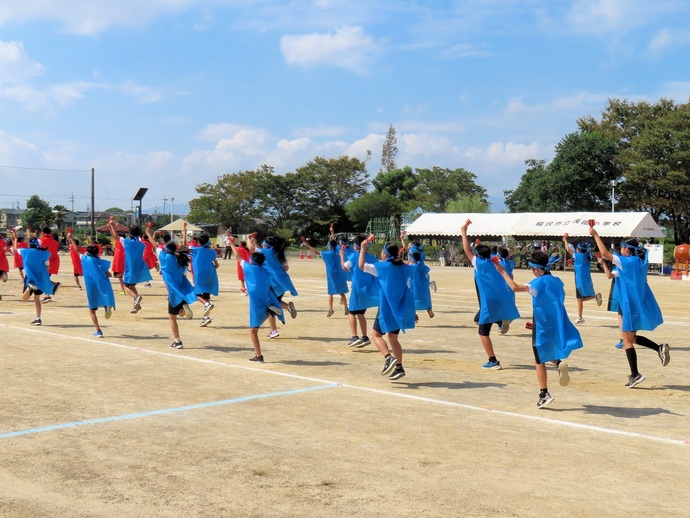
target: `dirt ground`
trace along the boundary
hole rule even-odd
[[[63,288],[43,310],[43,327],[32,327],[33,305],[21,301],[18,273],[13,270],[7,283],[0,283],[0,331],[2,338],[0,384],[0,516],[23,517],[276,517],[625,516],[688,516],[690,471],[690,346],[686,338],[690,324],[690,283],[650,274],[649,281],[661,305],[666,323],[648,337],[671,344],[671,363],[663,368],[655,352],[638,347],[640,370],[648,379],[636,388],[626,389],[628,370],[624,352],[613,347],[619,338],[615,316],[587,301],[581,330],[586,346],[570,357],[571,384],[561,388],[551,368],[549,389],[556,400],[546,409],[536,409],[538,390],[526,322],[532,313],[529,295],[517,294],[522,319],[514,322],[507,336],[492,336],[503,371],[481,370],[485,357],[472,320],[477,307],[471,269],[432,265],[431,277],[437,282],[433,321],[421,312],[419,327],[401,336],[407,377],[393,383],[380,375],[384,359],[372,345],[361,349],[347,348],[350,332],[342,307],[335,303],[336,314],[328,319],[324,269],[320,259],[291,259],[291,274],[300,295],[293,299],[300,313],[280,328],[280,338],[270,341],[260,329],[266,364],[250,364],[247,299],[238,290],[235,261],[220,261],[221,289],[209,328],[199,328],[201,305],[193,321],[180,321],[184,350],[171,350],[165,290],[158,276],[150,289],[142,287],[143,310],[130,315],[131,299],[117,295],[118,311],[107,321],[100,315],[105,338],[93,338],[84,291],[76,291],[68,255],[62,257]],[[576,318],[572,271],[555,273],[566,281],[568,312]],[[595,273],[595,287],[608,296],[609,281]],[[516,281],[527,282],[532,273],[517,269]]]

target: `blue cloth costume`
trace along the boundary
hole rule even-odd
[[[194,287],[187,278],[185,274],[187,268],[180,266],[177,259],[176,255],[163,249],[159,254],[159,259],[162,276],[168,291],[168,301],[173,308],[184,302],[191,304],[196,301],[196,291]]]
[[[114,295],[111,283],[107,273],[111,263],[107,260],[87,254],[82,254],[81,257],[85,287],[89,309],[96,309],[100,307],[110,307],[115,308],[116,304]]]
[[[245,277],[245,282],[249,299],[249,327],[258,329],[268,316],[268,307],[272,305],[280,308],[280,303],[275,293],[271,288],[271,276],[268,270],[262,266],[257,265],[252,262],[243,261],[241,262]],[[276,317],[283,323],[285,323],[284,312]]]
[[[210,243],[202,247],[191,247],[190,251],[192,258],[192,264],[193,276],[196,293],[200,294],[209,293],[215,296],[219,295],[219,284],[217,271],[214,264],[217,258],[217,252],[211,248]]]
[[[528,282],[531,290],[537,291],[532,299],[534,324],[533,329],[533,345],[536,349],[540,363],[564,359],[568,357],[572,351],[583,347],[583,343],[579,332],[570,320],[564,307],[565,292],[562,280],[547,273]]]
[[[24,262],[25,284],[31,283],[46,295],[52,295],[54,292],[54,286],[51,280],[46,262],[50,259],[51,252],[46,250],[41,250],[37,248],[23,248],[19,250]]]
[[[125,265],[123,279],[124,284],[136,284],[152,280],[152,276],[146,263],[143,258],[145,247],[144,243],[137,239],[129,238],[121,238],[125,253]]]
[[[630,256],[620,256],[621,267],[618,274],[620,311],[622,315],[622,331],[631,332],[642,330],[653,330],[664,322],[660,308],[646,280],[647,270],[646,255],[644,261],[635,255]]]
[[[331,295],[348,293],[347,278],[347,271],[342,269],[339,253],[330,249],[320,252],[321,257],[325,263],[327,283],[327,293]]]
[[[351,292],[348,304],[348,311],[359,311],[379,306],[379,288],[375,277],[361,270],[358,265],[358,261],[360,253],[360,250],[353,250],[345,259],[351,263],[350,275],[352,280],[351,285]],[[366,253],[365,258],[365,262],[369,264],[376,264],[378,261],[372,254]]]
[[[493,261],[489,258],[483,258],[475,256],[475,267],[474,271],[475,281],[480,307],[478,318],[478,324],[486,324],[500,322],[504,320],[514,320],[520,317],[515,301],[515,294],[497,270]]]
[[[429,286],[430,279],[429,274],[431,270],[424,262],[425,255],[421,248],[413,247],[410,250],[410,258],[414,252],[418,252],[420,256],[419,260],[410,265],[412,269],[412,292],[414,295],[414,308],[420,310],[427,311],[431,309],[431,290]]]
[[[258,247],[254,250],[265,255],[265,261],[263,266],[269,273],[271,277],[271,286],[279,297],[280,296],[288,291],[294,296],[299,295],[293,284],[289,274],[284,270],[283,266],[279,261],[276,255],[271,248],[262,248]]]
[[[573,265],[575,277],[575,285],[580,298],[591,297],[595,297],[595,291],[592,280],[590,263],[591,261],[591,256],[589,250],[589,242],[583,252],[580,246],[573,252]]]
[[[611,270],[611,274],[615,274],[611,280],[611,288],[610,292],[607,306],[607,310],[611,312],[618,313],[620,306],[619,302],[620,294],[620,290],[618,276],[620,272],[617,266],[614,265]]]
[[[392,259],[375,263],[379,288],[379,308],[377,317],[382,333],[400,330],[404,333],[408,329],[413,329],[415,325],[415,316],[414,297],[410,287],[412,275],[411,267],[405,264],[399,265],[392,265]]]
[[[513,278],[513,273],[515,265],[515,261],[511,259],[505,258],[505,259],[499,256],[499,263],[505,270],[509,277]]]

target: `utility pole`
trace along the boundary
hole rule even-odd
[[[170,215],[171,219],[170,221],[172,224],[173,220],[173,209],[174,197],[171,197]]]
[[[163,209],[162,213],[165,214],[167,214],[166,207],[167,198],[164,196],[162,200],[163,202]]]

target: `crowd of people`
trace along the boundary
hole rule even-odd
[[[495,325],[500,335],[508,333],[512,322],[521,317],[516,305],[516,293],[529,293],[532,301],[532,345],[539,388],[538,409],[554,401],[548,387],[547,364],[555,365],[561,387],[569,384],[570,376],[566,359],[584,344],[576,325],[584,323],[583,303],[592,300],[601,305],[604,297],[594,290],[590,265],[595,261],[613,282],[607,309],[618,314],[621,337],[618,347],[624,348],[631,373],[625,386],[632,389],[646,379],[638,370],[635,344],[655,350],[664,367],[670,362],[669,344],[658,344],[638,332],[655,330],[663,321],[661,311],[646,280],[647,264],[646,250],[635,237],[621,242],[619,248],[609,251],[592,225],[589,230],[593,241],[583,240],[571,245],[568,234],[563,236],[565,255],[549,253],[549,247],[532,251],[526,260],[522,251],[468,240],[469,219],[461,228],[463,253],[471,259],[479,306],[474,319],[487,360],[481,367],[490,371],[503,369],[490,336]],[[418,241],[407,242],[403,232],[400,243],[385,243],[378,258],[368,252],[376,237],[355,236],[353,240],[337,239],[332,224],[330,238],[324,250],[317,250],[303,237],[302,244],[325,263],[328,318],[334,314],[333,302],[338,299],[350,326],[349,347],[362,348],[373,343],[383,357],[382,375],[395,382],[406,376],[400,334],[415,328],[421,312],[434,319],[432,293],[436,292],[436,283],[431,279],[423,244]],[[184,348],[177,319],[193,319],[192,304],[199,302],[202,308],[201,328],[212,324],[213,297],[219,296],[218,254],[206,232],[189,240],[185,227],[179,246],[168,234],[132,226],[126,236],[117,232],[112,217],[108,225],[115,246],[112,262],[103,258],[103,247],[92,241],[84,247],[68,228],[66,235],[77,289],[84,291],[95,337],[103,337],[97,311],[104,309],[104,318],[108,319],[117,307],[111,277],[117,278],[121,294],[132,298],[130,313],[135,314],[144,308],[138,285],[150,283],[153,271],[159,272],[168,292],[167,311],[174,349]],[[294,303],[283,299],[299,295],[289,272],[286,239],[276,235],[266,236],[260,243],[255,232],[239,243],[230,233],[225,241],[236,260],[241,290],[249,299],[248,328],[254,351],[251,362],[264,363],[259,330],[267,322],[269,340],[279,337],[277,320],[285,324],[285,313],[295,320],[298,313]],[[0,242],[0,278],[6,283],[10,269],[6,254],[10,252],[23,283],[23,300],[33,299],[36,315],[30,325],[42,326],[42,305],[51,302],[61,285],[50,277],[57,274],[60,266],[59,245],[47,227],[40,233],[27,228],[26,238],[11,230],[11,251],[7,249],[4,237]],[[564,282],[550,271],[568,258],[572,259],[578,314],[572,323],[566,314]],[[512,270],[524,260],[535,277],[526,284],[516,284]],[[367,310],[377,310],[371,322],[367,321]]]

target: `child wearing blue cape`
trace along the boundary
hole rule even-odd
[[[350,297],[348,305],[349,321],[352,336],[348,344],[349,347],[362,348],[372,343],[367,334],[367,322],[365,314],[368,308],[379,307],[379,292],[376,279],[362,271],[359,267],[359,258],[364,237],[358,235],[354,237],[352,249],[342,246],[339,252],[341,263],[341,268],[349,273],[351,278],[351,284]],[[364,261],[368,264],[374,264],[378,261],[372,254],[366,253]],[[359,324],[361,336],[356,329]]]
[[[174,340],[170,347],[176,349],[183,349],[183,344],[179,333],[178,316],[188,319],[193,319],[193,314],[189,305],[196,301],[196,290],[185,275],[190,263],[188,252],[185,248],[178,248],[174,242],[170,240],[159,253],[159,261],[161,269],[161,274],[168,291],[168,316]]]
[[[23,260],[25,277],[24,282],[24,294],[23,299],[26,300],[33,296],[36,313],[36,317],[30,324],[36,326],[42,326],[41,314],[42,310],[41,295],[49,296],[55,294],[60,286],[59,282],[53,283],[50,279],[50,275],[47,264],[51,256],[51,252],[43,248],[39,247],[39,242],[35,237],[30,239],[28,248],[19,249]]]
[[[230,236],[228,242],[234,253],[238,264],[242,267],[245,278],[245,284],[249,300],[249,316],[250,336],[255,354],[249,361],[260,363],[265,361],[261,350],[258,332],[260,326],[269,316],[278,317],[284,324],[284,315],[279,300],[271,286],[271,275],[265,267],[266,255],[256,250],[251,253],[249,261],[245,261],[236,249],[234,236]]]
[[[621,316],[619,312],[619,298],[618,275],[619,271],[618,268],[609,261],[604,260],[599,253],[597,260],[599,264],[600,264],[605,275],[612,282],[607,304],[607,311],[616,313],[618,319],[619,329],[621,324]],[[620,349],[624,348],[622,339],[621,338],[614,348]]]
[[[339,255],[337,251],[338,243],[335,239],[331,239],[327,245],[327,249],[321,252],[312,247],[303,235],[300,240],[308,249],[323,260],[325,265],[327,286],[328,302],[329,309],[326,316],[331,317],[334,313],[333,307],[334,295],[339,295],[340,299],[340,304],[345,306],[345,315],[350,314],[347,305],[346,293],[348,293],[347,278],[346,271],[342,269]]]
[[[497,271],[494,262],[491,257],[491,250],[489,246],[478,243],[473,249],[470,245],[467,235],[467,230],[472,221],[468,220],[461,228],[461,232],[464,252],[474,268],[475,285],[480,306],[474,320],[478,325],[478,332],[483,347],[488,357],[488,361],[480,367],[484,369],[499,370],[503,368],[495,354],[490,334],[491,328],[494,323],[501,327],[504,320],[512,321],[521,317],[515,304],[515,294]]]
[[[124,289],[133,299],[133,306],[130,313],[135,314],[141,309],[141,304],[142,298],[139,294],[136,286],[138,283],[149,282],[152,278],[148,267],[144,259],[145,245],[140,239],[143,230],[138,226],[130,227],[130,238],[120,237],[115,230],[114,221],[112,215],[108,224],[112,236],[115,242],[119,241],[123,245],[125,259],[124,272],[122,278]]]
[[[403,364],[403,350],[399,340],[399,333],[415,327],[415,315],[414,298],[411,287],[412,277],[411,267],[403,262],[399,256],[400,250],[396,244],[390,242],[384,246],[381,252],[381,260],[373,264],[366,262],[367,256],[366,251],[368,244],[374,241],[375,237],[372,233],[362,244],[358,261],[359,268],[365,273],[376,277],[379,290],[379,304],[377,314],[374,322],[372,335],[374,343],[385,359],[381,375],[388,375],[389,381],[395,381],[403,378],[406,374]],[[384,334],[387,335],[392,351],[392,355],[384,338]]]
[[[575,323],[580,324],[584,323],[583,312],[583,302],[595,299],[598,307],[602,304],[602,297],[601,293],[595,293],[591,273],[591,268],[590,264],[593,259],[589,242],[581,242],[575,247],[568,242],[568,234],[564,234],[563,239],[566,249],[566,253],[571,255],[573,259],[573,266],[575,278],[576,295],[578,311],[578,317]]]
[[[513,273],[515,266],[515,262],[509,250],[503,247],[496,247],[496,255],[498,259],[498,263],[504,268],[511,279],[514,278]],[[502,325],[498,333],[499,335],[503,335],[507,334],[510,328],[511,320],[505,319],[502,321]]]
[[[79,255],[81,262],[86,293],[91,320],[96,329],[93,336],[97,338],[103,337],[103,333],[100,327],[97,312],[99,307],[105,308],[105,318],[109,320],[116,305],[112,286],[110,282],[111,273],[109,270],[111,262],[99,257],[99,249],[96,244],[92,244],[86,247],[86,253]],[[78,250],[78,243],[74,240],[71,232],[67,232],[67,238],[72,250]]]
[[[217,252],[212,248],[208,234],[202,233],[198,238],[198,242],[199,246],[192,246],[189,248],[192,260],[192,268],[194,284],[196,291],[197,300],[203,304],[204,310],[199,327],[207,327],[212,321],[209,315],[215,306],[211,301],[211,295],[218,296],[219,292],[219,284],[217,270],[219,266],[217,259]],[[183,234],[183,247],[187,242],[186,222]]]
[[[565,296],[564,285],[561,279],[551,275],[550,268],[556,261],[551,261],[545,252],[533,252],[529,264],[535,278],[525,285],[517,285],[500,264],[496,264],[496,269],[503,277],[510,288],[515,292],[527,292],[532,295],[533,315],[532,343],[540,392],[537,407],[544,408],[555,399],[548,392],[546,362],[552,362],[557,365],[559,372],[559,381],[561,386],[567,386],[570,380],[567,365],[565,361],[573,350],[584,347],[578,329],[569,320],[564,306]]]
[[[412,289],[414,297],[416,310],[422,310],[427,312],[430,319],[435,317],[432,307],[431,290],[436,288],[435,282],[431,281],[429,273],[430,269],[424,262],[426,255],[423,250],[423,245],[418,241],[413,241],[408,248],[408,263],[412,269]],[[406,248],[405,241],[406,232],[403,231],[400,236],[403,250]],[[417,315],[414,320],[418,323],[419,319]]]
[[[271,287],[278,298],[281,309],[287,309],[293,319],[297,317],[297,311],[293,302],[285,303],[283,299],[284,294],[289,291],[291,295],[295,296],[299,295],[293,284],[288,272],[289,268],[286,256],[287,243],[285,239],[279,236],[269,236],[262,242],[261,247],[256,247],[255,234],[248,236],[248,249],[252,252],[258,252],[263,254],[266,258],[263,267],[269,272],[271,281]],[[270,313],[268,317],[270,329],[268,338],[273,339],[279,336],[277,329],[276,319],[274,314]]]
[[[632,388],[643,382],[646,378],[638,371],[637,356],[634,343],[653,350],[657,353],[662,365],[666,366],[670,360],[669,344],[658,344],[647,338],[636,334],[641,330],[651,331],[663,323],[663,318],[658,304],[647,282],[647,251],[636,238],[630,238],[621,242],[621,255],[612,254],[607,248],[594,228],[590,226],[590,234],[595,240],[603,259],[611,261],[618,269],[619,307],[618,311],[621,316],[620,327],[624,348],[631,372],[625,387]]]

